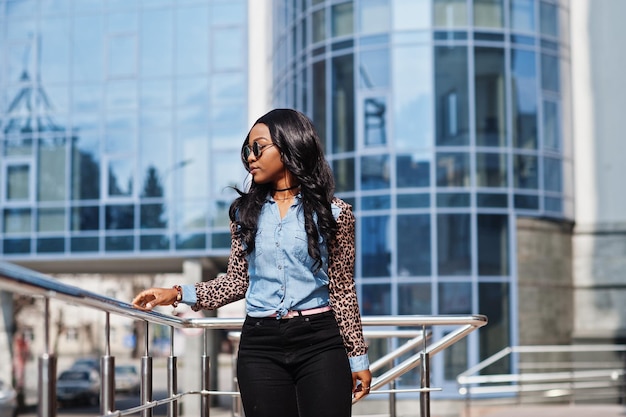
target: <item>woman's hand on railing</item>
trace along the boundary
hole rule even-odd
[[[369,369],[356,372],[352,372],[353,388],[354,400],[358,400],[366,395],[370,393],[370,387],[372,380],[372,375]],[[361,383],[357,385],[357,380]]]
[[[150,311],[155,307],[160,305],[165,306],[173,305],[177,301],[178,291],[176,288],[151,288],[141,292],[133,299],[132,304],[135,308],[145,311]]]

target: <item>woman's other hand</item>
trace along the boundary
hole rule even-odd
[[[155,307],[161,305],[166,306],[171,305],[176,301],[178,294],[177,288],[151,288],[141,292],[133,299],[132,304],[135,308],[146,311],[150,311]]]
[[[353,372],[352,373],[353,387],[352,391],[354,395],[354,399],[357,400],[370,393],[370,386],[372,381],[372,377],[371,373],[369,369],[361,371]],[[357,386],[357,380],[361,382]]]

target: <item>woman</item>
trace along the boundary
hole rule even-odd
[[[353,277],[355,256],[353,212],[350,205],[335,197],[332,171],[324,156],[321,143],[311,121],[303,114],[291,109],[275,109],[257,119],[242,145],[241,160],[253,179],[247,192],[237,190],[240,196],[232,203],[230,210],[232,245],[226,274],[211,281],[180,287],[147,289],[136,296],[132,305],[144,311],[159,305],[176,305],[179,301],[191,305],[193,310],[214,309],[245,297],[247,315],[242,330],[237,363],[237,377],[246,417],[347,417],[351,415],[351,397],[360,398],[369,392],[371,377]]]

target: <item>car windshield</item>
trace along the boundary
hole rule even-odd
[[[60,375],[59,380],[66,381],[87,380],[89,380],[89,376],[88,372],[84,371],[65,371]]]
[[[135,368],[131,366],[119,366],[121,367],[116,367],[115,372],[119,374],[136,374],[137,372]]]

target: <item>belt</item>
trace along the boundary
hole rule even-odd
[[[324,306],[322,307],[314,308],[303,310],[291,310],[285,315],[280,318],[283,319],[289,319],[295,317],[302,316],[306,316],[325,312],[333,310],[330,306]],[[278,315],[276,312],[269,317],[277,317]]]

